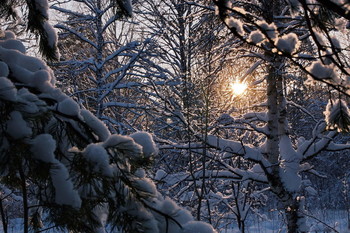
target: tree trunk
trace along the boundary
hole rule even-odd
[[[26,178],[23,169],[22,164],[19,169],[19,173],[20,175],[22,192],[23,202],[23,212],[24,210],[23,219],[23,231],[24,233],[28,233],[29,227],[29,220],[28,203],[28,199],[26,183]]]
[[[5,213],[5,211],[3,205],[3,201],[4,200],[0,199],[0,211],[2,224],[4,233],[7,233],[8,231],[8,219]]]
[[[298,224],[298,212],[299,206],[296,202],[289,204],[286,205],[285,212],[287,223],[288,231],[289,233],[296,232],[301,232],[297,229],[299,229]]]
[[[276,194],[279,199],[283,204],[285,212],[287,223],[288,232],[304,232],[302,225],[304,222],[304,217],[300,211],[300,203],[297,199],[296,193],[288,191],[282,180],[280,173],[281,168],[280,159],[281,155],[279,145],[281,137],[288,135],[288,123],[286,117],[286,113],[287,115],[285,100],[283,92],[283,81],[279,67],[281,67],[282,61],[277,56],[270,67],[267,79],[267,92],[268,118],[267,127],[269,131],[269,134],[267,138],[265,156],[272,165],[267,175],[271,188],[272,192]]]
[[[100,120],[103,115],[103,103],[104,99],[102,98],[103,94],[103,90],[101,87],[103,84],[102,80],[103,74],[103,68],[105,68],[101,65],[103,61],[103,54],[104,42],[102,21],[103,11],[101,11],[102,7],[102,4],[100,0],[99,0],[95,3],[97,4],[97,9],[95,10],[96,14],[97,15],[95,24],[96,28],[96,33],[95,38],[97,42],[96,55],[97,65],[95,68],[95,77],[97,84],[98,95],[96,99],[97,100],[96,107],[96,115]]]

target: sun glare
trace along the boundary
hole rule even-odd
[[[231,88],[233,92],[234,95],[238,96],[243,94],[247,88],[247,84],[236,81],[237,82],[231,83]]]

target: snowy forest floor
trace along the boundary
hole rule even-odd
[[[347,227],[348,227],[347,212],[343,210],[316,210],[312,212],[312,217],[308,217],[308,224],[310,227],[310,232],[320,233],[321,232],[329,232],[350,233]],[[286,227],[283,220],[283,215],[275,211],[264,214],[259,217],[256,215],[250,215],[246,221],[246,233],[286,233]],[[9,229],[9,233],[18,233],[22,232],[22,219],[14,219],[10,221]],[[236,224],[230,224],[225,229],[221,228],[218,232],[223,233],[240,233]],[[57,230],[52,229],[42,232],[49,233],[57,233]],[[0,224],[0,232],[3,233],[2,227]],[[327,225],[331,227],[337,231],[330,229]],[[108,229],[106,229],[106,232],[111,233]],[[114,230],[113,233],[116,233]]]
[[[308,226],[310,227],[310,232],[320,233],[321,232],[329,232],[350,233],[348,229],[347,212],[338,210],[313,210],[312,213],[312,217],[307,217]],[[246,222],[246,233],[286,233],[286,225],[284,221],[282,213],[274,212],[272,213],[268,213],[260,217],[252,214]],[[237,226],[234,226],[229,228],[220,230],[220,233],[239,233]],[[332,230],[333,227],[336,231]]]

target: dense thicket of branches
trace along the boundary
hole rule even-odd
[[[59,38],[49,22],[49,4],[44,0],[8,1],[0,1],[0,14],[3,18],[16,16],[15,6],[23,5],[26,11],[27,30],[39,37],[39,51],[50,61],[55,74],[39,59],[27,56],[25,47],[12,32],[5,31],[0,39],[0,111],[4,117],[0,121],[1,144],[0,151],[0,210],[1,220],[6,232],[13,206],[19,205],[23,213],[25,233],[29,228],[42,229],[42,223],[78,232],[102,232],[106,223],[128,232],[214,232],[210,226],[193,220],[189,213],[167,198],[163,198],[155,188],[154,181],[161,191],[171,196],[179,203],[189,208],[196,220],[206,221],[219,230],[237,226],[241,232],[246,232],[248,215],[263,213],[268,209],[278,208],[285,218],[285,228],[289,232],[311,232],[306,220],[311,208],[327,208],[324,201],[350,212],[350,206],[338,200],[349,201],[349,178],[346,161],[348,133],[350,129],[350,112],[348,108],[349,86],[348,1],[298,0],[256,0],[252,1],[206,0],[146,0],[135,2],[134,7],[128,0],[89,0],[53,1],[51,7],[59,16],[55,24]],[[241,95],[233,91],[233,83],[244,83],[249,87]],[[334,184],[332,192],[324,192],[322,185]],[[152,134],[159,147],[159,155],[152,139]],[[137,132],[130,137],[111,134],[126,134]],[[318,190],[321,201],[314,198]],[[58,47],[62,53],[58,61]]]

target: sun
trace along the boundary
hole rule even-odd
[[[235,81],[233,84],[232,82],[230,86],[232,90],[234,95],[237,96],[241,95],[245,92],[247,88],[247,84],[241,82]]]

